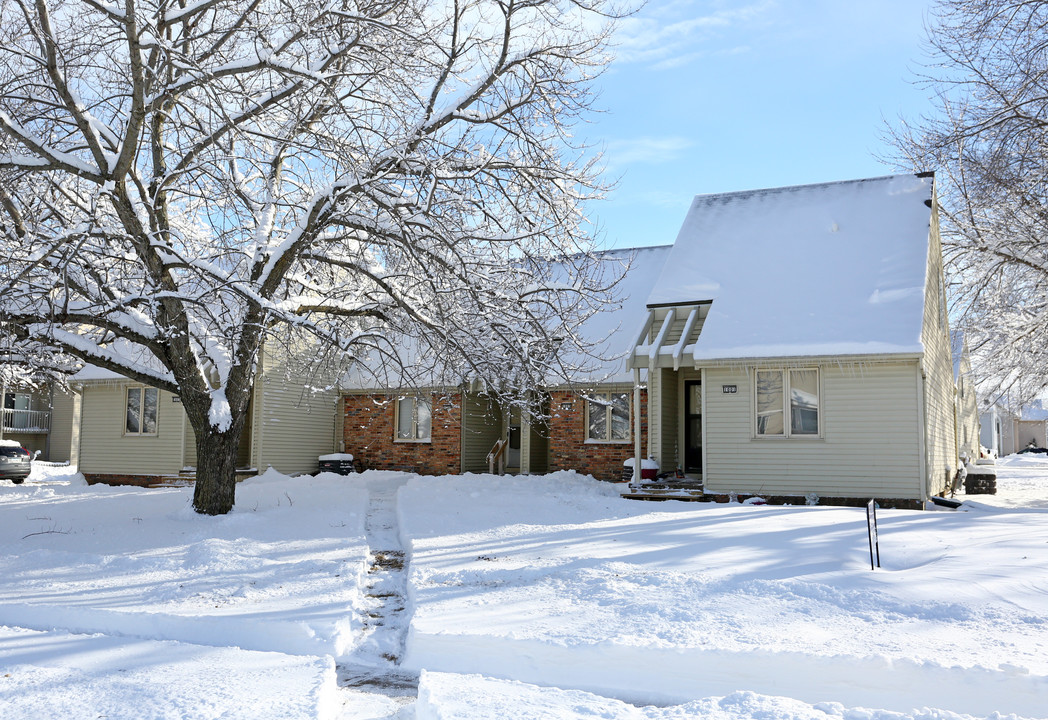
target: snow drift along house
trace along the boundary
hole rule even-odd
[[[863,180],[696,197],[673,246],[638,249],[624,281],[625,309],[586,331],[599,338],[610,326],[626,362],[608,367],[604,378],[582,378],[577,386],[548,388],[549,424],[538,428],[500,410],[468,387],[438,393],[358,386],[343,396],[344,448],[372,466],[436,473],[486,470],[486,454],[500,437],[510,441],[509,469],[525,473],[572,468],[609,480],[621,478],[622,462],[637,451],[656,460],[663,471],[679,469],[713,494],[739,493],[798,499],[811,493],[844,502],[873,497],[915,506],[950,486],[958,465],[953,370],[932,175],[900,175]]]

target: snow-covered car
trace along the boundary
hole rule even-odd
[[[16,484],[22,483],[31,472],[31,460],[30,453],[19,442],[11,440],[0,440],[0,479],[9,479]]]

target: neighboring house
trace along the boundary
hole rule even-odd
[[[1015,452],[1014,435],[1014,416],[1007,410],[1003,404],[985,399],[980,414],[980,442],[982,447],[999,457]]]
[[[487,470],[485,456],[500,437],[513,449],[510,468],[521,473],[574,468],[606,480],[621,478],[623,461],[637,453],[655,458],[663,471],[679,469],[710,492],[801,498],[812,493],[846,502],[874,497],[914,506],[949,487],[959,466],[955,419],[955,397],[934,185],[931,175],[900,175],[874,179],[697,197],[673,246],[614,252],[636,255],[621,287],[626,306],[611,319],[619,325],[612,338],[628,362],[606,367],[606,377],[581,378],[573,387],[548,387],[549,426],[531,426],[468,387],[406,391],[358,384],[342,400],[344,448],[370,467],[401,468],[436,473]]]
[[[961,458],[972,461],[979,459],[980,427],[977,400],[968,348],[964,333],[960,330],[953,330],[951,334],[951,353],[953,360],[955,391],[955,429],[958,454]]]
[[[75,425],[79,432],[77,464],[89,482],[148,485],[165,478],[191,477],[196,465],[195,436],[177,395],[132,381],[112,372],[89,366],[73,377],[72,382],[77,392],[78,408]],[[246,475],[271,467],[288,474],[316,472],[318,455],[330,453],[336,444],[334,418],[337,393],[333,390],[316,393],[307,391],[304,379],[289,374],[285,363],[264,352],[250,405],[250,416],[242,437],[237,466]]]
[[[41,383],[35,386],[9,386],[2,389],[3,413],[0,425],[0,439],[17,440],[40,460],[55,462],[68,462],[71,458],[74,439],[73,422],[75,397],[47,383]]]

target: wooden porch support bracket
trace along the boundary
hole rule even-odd
[[[687,318],[682,334],[678,342],[673,349],[673,369],[676,371],[680,369],[680,365],[682,360],[687,341],[698,317],[699,311],[699,306],[697,305],[692,307]]]
[[[659,353],[664,342],[667,334],[675,319],[675,312],[674,308],[669,308],[658,334],[653,344],[649,350],[649,371],[657,366]],[[639,384],[639,377],[637,381]]]

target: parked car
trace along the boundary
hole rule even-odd
[[[16,484],[22,483],[31,472],[31,460],[30,453],[19,442],[11,440],[0,440],[0,479],[9,479]]]

